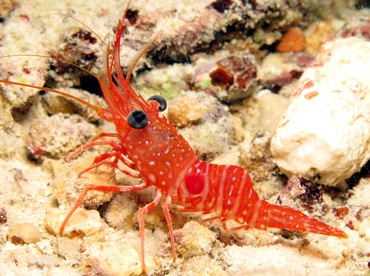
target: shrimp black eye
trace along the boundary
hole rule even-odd
[[[141,129],[146,127],[148,123],[148,118],[146,114],[146,113],[141,110],[134,110],[127,116],[128,123],[131,127],[137,129]]]
[[[159,111],[164,111],[167,107],[167,103],[165,99],[162,96],[156,95],[152,96],[148,99],[148,101],[150,100],[154,100],[158,102],[159,104]]]

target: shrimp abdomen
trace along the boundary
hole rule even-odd
[[[199,160],[189,171],[184,180],[184,185],[180,186],[178,190],[178,199],[176,203],[185,207],[184,210],[198,211],[207,214],[212,214],[224,222],[228,220],[233,220],[241,224],[240,228],[255,228],[260,229],[275,228],[315,233],[331,236],[342,237],[347,237],[347,234],[340,230],[330,226],[297,210],[279,205],[271,204],[261,198],[253,188],[253,183],[247,171],[238,166],[209,164]]]

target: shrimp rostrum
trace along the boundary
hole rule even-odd
[[[71,95],[57,90],[49,89],[2,80],[0,82],[7,84],[21,85],[46,90],[72,99],[94,109],[101,118],[114,124],[116,129],[116,133],[102,133],[74,152],[72,158],[86,150],[92,147],[104,145],[110,146],[111,150],[96,157],[92,165],[85,169],[82,173],[105,164],[113,166],[125,174],[145,180],[140,184],[132,186],[103,186],[91,184],[84,189],[79,198],[62,223],[59,232],[61,236],[70,218],[78,207],[83,203],[86,193],[92,190],[107,192],[130,192],[143,190],[155,186],[155,197],[153,201],[139,209],[138,219],[141,243],[141,256],[142,270],[145,271],[144,247],[144,216],[160,203],[168,226],[173,259],[176,260],[175,241],[171,217],[169,209],[172,203],[182,207],[182,211],[197,212],[211,215],[213,219],[219,219],[225,227],[227,221],[233,220],[240,224],[240,228],[255,228],[259,229],[276,228],[321,234],[343,238],[347,237],[347,233],[328,225],[299,211],[287,207],[271,204],[261,198],[253,188],[253,183],[247,171],[238,166],[209,164],[197,158],[196,154],[189,144],[177,130],[161,113],[166,107],[166,101],[160,96],[154,96],[146,100],[131,88],[129,81],[132,69],[151,43],[139,54],[126,76],[122,71],[120,61],[120,45],[124,19],[118,21],[118,27],[113,50],[111,55],[108,47],[106,54],[106,68],[97,77],[108,108],[97,107]]]

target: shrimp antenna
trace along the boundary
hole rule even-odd
[[[129,81],[134,69],[138,62],[142,57],[142,56],[146,54],[149,49],[154,43],[160,34],[162,30],[162,28],[157,34],[146,43],[140,51],[138,51],[132,59],[131,64],[128,71],[126,75],[126,81],[129,82]]]
[[[128,71],[126,75],[126,80],[128,83],[135,67],[140,59],[142,58],[142,56],[146,54],[149,49],[154,43],[162,32],[164,27],[166,24],[168,20],[168,17],[165,22],[157,33],[144,45],[142,49],[137,52],[132,59],[130,63],[131,64]]]
[[[102,112],[109,113],[109,111],[100,107],[91,104],[79,98],[64,92],[54,89],[40,86],[11,81],[3,79],[0,79],[0,83],[17,85],[20,86],[32,88],[46,91],[66,97],[74,100],[94,110],[99,114]],[[46,58],[58,61],[67,64],[71,65],[85,72],[98,79],[100,79],[100,77],[99,76],[84,68],[72,62],[71,62],[58,58],[45,55],[33,54],[13,54],[15,55],[11,55],[1,56],[0,58],[17,57],[33,57]]]
[[[10,81],[2,79],[0,79],[0,83],[10,84],[15,85],[32,88],[46,91],[54,93],[74,100],[80,103],[85,105],[94,110],[95,110],[99,115],[103,109],[104,112],[104,109],[97,106],[91,104],[79,98],[64,92],[54,89],[45,87],[17,82]]]
[[[50,59],[58,61],[65,64],[68,64],[83,71],[92,76],[98,79],[100,77],[96,74],[95,74],[89,70],[82,67],[72,62],[59,58],[46,55],[34,54],[12,54],[10,55],[0,56],[0,58],[15,57],[37,57]]]
[[[57,15],[66,17],[71,19],[77,22],[82,25],[95,35],[101,42],[105,47],[106,45],[106,44],[103,39],[102,39],[100,35],[99,35],[90,27],[87,24],[80,20],[70,15],[61,13],[51,13],[43,16],[50,16]]]

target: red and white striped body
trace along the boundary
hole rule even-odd
[[[184,206],[184,211],[201,212],[205,214],[211,214],[211,216],[219,219],[224,222],[231,220],[238,222],[242,228],[255,228],[259,229],[274,228],[316,233],[333,236],[342,237],[348,236],[344,232],[328,225],[301,212],[287,207],[271,204],[260,198],[253,188],[253,183],[247,171],[240,167],[231,165],[223,165],[209,164],[199,160],[189,170],[184,180],[178,188],[177,196],[174,198],[173,203]]]

